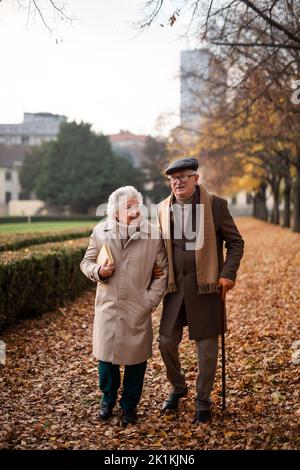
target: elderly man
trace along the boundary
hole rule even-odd
[[[211,420],[211,403],[210,396],[215,378],[218,350],[218,336],[222,331],[223,304],[226,292],[234,286],[239,266],[243,253],[244,242],[229,212],[226,200],[208,193],[203,185],[198,183],[198,161],[193,158],[184,158],[171,163],[165,172],[169,177],[172,193],[168,198],[161,202],[158,208],[158,216],[166,246],[169,266],[167,293],[164,298],[160,328],[159,345],[162,357],[166,367],[167,377],[172,387],[171,393],[162,406],[162,412],[176,409],[180,398],[188,394],[185,377],[181,370],[178,348],[182,337],[183,326],[188,325],[189,338],[195,340],[198,364],[198,374],[196,382],[195,422],[201,424]],[[223,242],[227,250],[225,263],[223,257]]]
[[[157,227],[152,226],[141,215],[142,196],[133,186],[125,186],[113,192],[109,198],[107,210],[109,220],[97,224],[92,233],[89,246],[80,265],[82,271],[90,279],[98,283],[96,293],[93,338],[93,354],[99,361],[100,388],[103,394],[100,406],[100,419],[105,420],[110,418],[117,399],[117,395],[120,384],[120,365],[125,365],[122,395],[120,401],[120,405],[123,411],[122,424],[137,423],[136,409],[142,392],[143,382],[147,361],[152,356],[152,323],[151,314],[160,302],[166,288],[167,270],[167,259],[165,249]],[[109,245],[114,262],[110,264],[106,261],[100,266],[96,261],[100,250],[104,243]],[[152,273],[154,265],[162,269],[163,276],[153,279]]]

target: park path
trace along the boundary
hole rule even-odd
[[[190,389],[188,397],[182,400],[178,414],[160,416],[159,408],[168,391],[164,368],[158,350],[156,341],[160,309],[154,314],[154,354],[147,369],[143,394],[139,409],[139,424],[123,429],[120,425],[120,411],[118,406],[110,423],[102,423],[97,419],[99,398],[97,364],[91,355],[91,342],[94,300],[94,289],[83,294],[76,302],[36,319],[28,319],[5,331],[1,338],[6,343],[7,353],[6,366],[0,366],[0,448],[24,449],[299,449],[300,392],[299,387],[300,365],[292,364],[292,341],[300,339],[300,234],[249,218],[236,221],[246,242],[245,254],[239,274],[237,287],[228,294],[227,375],[227,410],[223,413],[220,408],[221,402],[220,367],[213,395],[214,411],[212,423],[201,427],[192,424],[194,409],[193,404],[196,367],[193,343],[189,341],[185,331],[181,349],[182,363]]]

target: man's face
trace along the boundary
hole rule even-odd
[[[172,173],[169,177],[170,183],[172,190],[176,197],[180,199],[185,199],[190,197],[193,193],[197,184],[199,177],[193,170],[182,170],[184,171],[179,171]]]
[[[124,197],[126,198],[121,198],[119,205],[119,209],[116,214],[119,221],[125,225],[136,224],[139,222],[140,218],[140,206],[138,200],[135,198],[128,198]]]

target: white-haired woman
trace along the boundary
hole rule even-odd
[[[165,291],[167,274],[167,259],[165,249],[157,228],[150,224],[142,215],[142,196],[133,186],[125,186],[114,191],[109,198],[107,210],[108,216],[107,220],[96,225],[90,238],[89,246],[80,265],[82,272],[90,279],[98,283],[96,292],[93,337],[93,354],[99,361],[100,388],[103,394],[100,406],[100,418],[106,420],[111,417],[120,384],[120,365],[125,365],[123,387],[120,404],[123,411],[122,424],[137,423],[136,408],[140,399],[147,362],[152,354],[152,323],[151,314],[160,302]],[[103,243],[108,243],[115,263],[109,264],[107,260],[101,267],[96,261]],[[153,279],[152,273],[155,264],[164,272],[160,277]]]

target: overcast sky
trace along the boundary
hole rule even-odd
[[[72,25],[55,22],[56,28],[55,34],[51,35],[37,18],[31,16],[28,25],[26,11],[19,10],[16,0],[3,0],[0,4],[1,75],[0,79],[0,123],[14,123],[21,122],[24,112],[49,112],[63,114],[70,119],[89,121],[95,130],[106,134],[115,133],[122,129],[128,129],[135,133],[154,133],[156,120],[160,113],[178,113],[180,100],[178,75],[179,71],[180,50],[191,48],[193,44],[185,39],[178,39],[179,31],[175,28],[154,25],[141,34],[133,29],[132,22],[140,17],[141,0],[65,0],[67,12],[76,16],[80,21],[74,21]],[[40,4],[45,5],[48,0],[39,0]],[[62,38],[62,42],[56,43],[56,38]],[[55,24],[49,19],[50,25]]]

